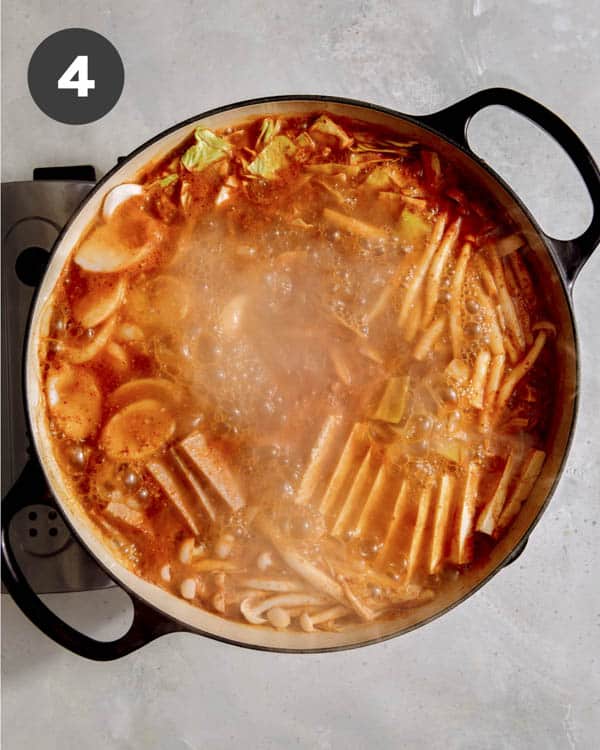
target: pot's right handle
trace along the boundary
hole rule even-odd
[[[179,624],[158,612],[135,597],[131,597],[134,609],[133,621],[128,631],[118,639],[111,641],[100,641],[80,632],[63,621],[48,608],[30,586],[19,565],[9,537],[10,522],[19,511],[31,504],[50,504],[44,475],[37,459],[32,457],[15,484],[2,501],[2,581],[20,609],[39,629],[56,642],[74,653],[89,659],[100,661],[114,660],[134,651],[158,637],[167,633],[184,630]]]
[[[550,110],[527,96],[511,89],[501,88],[490,88],[478,92],[436,113],[416,118],[424,124],[438,131],[472,153],[467,140],[467,129],[469,122],[474,115],[486,107],[499,105],[507,107],[524,116],[548,133],[565,151],[579,172],[586,186],[592,200],[593,212],[591,223],[579,237],[565,241],[546,236],[555,249],[557,258],[562,267],[566,279],[571,286],[586,261],[600,242],[600,172],[592,156],[578,136],[566,123]]]

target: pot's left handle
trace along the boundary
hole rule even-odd
[[[131,596],[134,609],[133,623],[124,635],[113,641],[101,641],[85,635],[64,622],[48,608],[30,586],[19,565],[11,545],[9,532],[12,520],[20,510],[34,503],[51,505],[44,476],[38,460],[31,458],[16,483],[2,501],[2,581],[21,610],[38,628],[57,643],[76,654],[97,661],[110,661],[128,654],[162,635],[183,629],[180,625],[162,615],[136,598]]]
[[[467,128],[472,117],[486,107],[498,105],[507,107],[529,119],[553,138],[565,151],[582,177],[591,199],[593,210],[591,223],[579,237],[566,241],[547,236],[547,240],[552,244],[567,281],[572,284],[583,266],[600,242],[600,171],[588,149],[574,131],[560,118],[550,110],[524,94],[507,88],[488,88],[480,91],[432,115],[420,116],[416,119],[440,132],[471,153],[467,138]]]

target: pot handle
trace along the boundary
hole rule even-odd
[[[565,151],[582,177],[592,201],[593,213],[590,225],[580,236],[570,240],[560,240],[544,235],[555,251],[555,255],[568,283],[572,285],[581,269],[600,241],[600,172],[592,156],[578,136],[562,119],[545,107],[524,94],[505,88],[489,88],[478,92],[436,113],[416,118],[424,124],[438,131],[472,154],[467,138],[467,128],[472,117],[486,107],[498,105],[507,107],[529,119],[553,138]]]
[[[23,613],[46,635],[57,643],[79,656],[98,661],[110,661],[126,655],[167,633],[183,630],[182,626],[166,617],[136,598],[131,596],[134,609],[133,623],[125,634],[113,641],[101,641],[85,635],[64,622],[47,607],[33,590],[24,576],[11,545],[9,533],[11,521],[18,512],[29,505],[37,503],[55,507],[49,495],[44,475],[37,458],[31,458],[15,484],[2,501],[1,543],[2,557],[2,581]]]

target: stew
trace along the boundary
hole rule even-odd
[[[217,132],[201,127],[164,159],[144,170],[137,182],[118,186],[105,197],[102,210],[72,254],[54,293],[50,331],[39,351],[54,452],[74,494],[113,552],[139,575],[199,606],[226,617],[273,628],[338,629],[361,620],[389,617],[432,600],[450,579],[485,557],[525,504],[544,463],[554,386],[547,376],[558,331],[543,298],[527,244],[497,204],[442,156],[419,143],[363,122],[316,113],[309,116],[265,117]]]

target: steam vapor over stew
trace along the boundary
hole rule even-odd
[[[209,611],[258,626],[333,631],[358,621],[388,618],[429,601],[467,567],[482,561],[525,504],[543,465],[553,394],[547,373],[557,331],[545,307],[526,242],[497,205],[441,155],[378,126],[321,113],[299,117],[266,117],[218,132],[199,127],[183,145],[142,173],[138,182],[115,187],[69,261],[53,297],[50,330],[40,349],[49,425],[56,458],[75,495],[113,553],[140,576]]]

